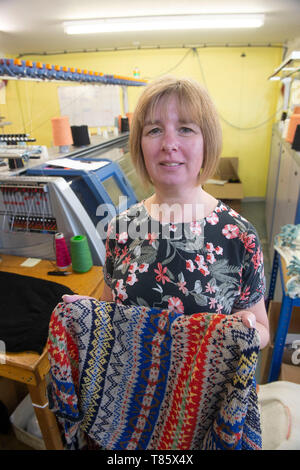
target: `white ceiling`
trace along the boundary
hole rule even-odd
[[[260,45],[285,43],[300,36],[300,0],[189,0],[185,1],[179,0],[47,0],[0,0],[0,54],[9,54],[18,55],[34,53],[47,53],[80,51],[87,50],[124,49],[140,47],[173,47],[211,45],[243,45],[247,44]],[[169,32],[159,32],[125,33],[119,34],[111,33],[103,35],[99,34],[72,36],[65,35],[63,29],[62,22],[68,20],[110,17],[173,14],[214,13],[219,11],[226,13],[265,13],[265,25],[258,29],[234,30],[212,30],[187,32],[183,31]]]

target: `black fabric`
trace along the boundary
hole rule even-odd
[[[61,300],[62,295],[67,294],[73,294],[74,292],[66,286],[53,282],[7,272],[0,272],[0,284],[1,288],[0,303],[0,340],[4,341],[6,352],[12,352],[33,351],[41,354],[46,343],[48,335],[48,327],[52,311]]]
[[[8,434],[10,428],[9,413],[7,408],[3,402],[1,400],[0,402],[0,434]]]

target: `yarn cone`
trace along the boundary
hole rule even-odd
[[[56,260],[56,264],[58,268],[63,269],[69,267],[72,263],[70,254],[69,253],[64,236],[62,233],[56,233],[55,236],[55,244]]]
[[[93,264],[92,258],[88,243],[87,237],[84,235],[78,235],[71,238],[70,243],[71,251],[72,267],[73,271],[77,272],[82,273],[86,272],[90,270]]]

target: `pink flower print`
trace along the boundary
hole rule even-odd
[[[128,247],[126,246],[122,249],[121,256],[123,257],[127,255],[128,251]]]
[[[217,304],[217,308],[216,312],[217,314],[221,314],[222,312],[223,306],[221,304]]]
[[[177,287],[178,286],[180,291],[184,293],[182,294],[185,294],[189,291],[188,290],[185,286],[186,286],[186,282],[184,281],[180,281],[177,283]]]
[[[135,274],[133,273],[131,274],[129,274],[126,280],[126,283],[132,286],[134,284],[138,281],[138,280]]]
[[[226,224],[222,230],[222,234],[228,239],[232,239],[238,237],[239,233],[239,229],[237,225],[230,224]]]
[[[220,211],[228,211],[228,209],[222,202],[219,207],[220,209]]]
[[[190,259],[186,261],[186,269],[190,271],[191,272],[193,272],[195,269],[195,267],[192,260]]]
[[[143,264],[139,265],[138,269],[140,273],[148,272],[149,264],[147,263],[141,263]]]
[[[120,255],[120,250],[118,246],[117,245],[114,249],[114,253],[116,257],[119,257]]]
[[[195,261],[198,265],[199,267],[199,264],[203,264],[205,262],[204,257],[205,256],[201,255],[197,254],[195,260]]]
[[[157,234],[154,232],[150,233],[148,233],[146,237],[147,240],[149,240],[149,244],[152,245],[154,245],[152,244],[156,241],[157,237]]]
[[[239,215],[235,210],[231,208],[229,212],[229,216],[230,215],[234,217],[238,217]]]
[[[206,257],[207,262],[209,262],[211,264],[215,262],[216,260],[216,259],[213,253],[208,253]]]
[[[170,224],[169,229],[171,232],[176,232],[177,228],[178,227],[174,224]]]
[[[161,263],[158,263],[158,269],[154,269],[154,272],[158,273],[156,274],[158,275],[154,278],[159,282],[162,282],[164,285],[167,280],[167,282],[171,282],[170,281],[169,277],[165,274],[167,270],[167,267],[165,267],[163,268]]]
[[[125,288],[123,284],[123,279],[121,279],[117,281],[115,288],[117,291],[118,298],[121,300],[124,300],[128,298],[128,294],[127,296]]]
[[[241,300],[247,300],[249,298],[250,294],[250,288],[248,285],[243,291],[241,294],[240,299]]]
[[[206,218],[206,221],[212,225],[216,225],[219,221],[219,217],[218,216],[215,212],[214,210],[211,215]]]
[[[217,301],[216,300],[215,298],[211,298],[209,302],[209,305],[210,309],[214,309]]]
[[[198,269],[201,273],[205,276],[209,275],[209,271],[206,265],[202,265],[204,266],[199,266]]]
[[[202,232],[202,223],[198,221],[192,221],[190,224],[190,230],[193,234],[200,235]]]
[[[209,271],[205,262],[203,255],[197,255],[195,259],[195,263],[196,262],[198,266],[198,270],[205,276],[207,276],[209,273]]]
[[[255,238],[256,238],[254,234],[248,234],[244,233],[240,235],[240,238],[244,244],[246,251],[250,252],[248,253],[252,253],[254,252],[255,244]]]
[[[184,307],[182,301],[177,297],[170,297],[168,300],[168,308],[171,312],[172,311],[179,313],[183,313],[184,311]]]
[[[132,263],[129,267],[128,271],[130,272],[128,273],[136,273],[134,272],[138,269],[137,262]]]
[[[256,252],[253,256],[251,260],[253,262],[255,271],[256,272],[259,267],[263,262],[263,257],[262,252],[259,247]]]
[[[131,258],[129,254],[128,256],[127,256],[122,260],[122,264],[129,264],[131,260]]]
[[[206,287],[206,292],[213,293],[215,293],[216,289],[215,286],[213,286],[208,282],[205,287]]]
[[[206,248],[209,252],[213,252],[215,248],[214,247],[212,243],[211,242],[207,242],[209,243],[206,243]]]
[[[222,255],[223,253],[223,248],[219,246],[218,245],[215,249],[215,253],[218,255]]]
[[[117,237],[118,243],[125,244],[127,242],[128,238],[128,234],[127,232],[123,232],[119,234],[117,234]]]

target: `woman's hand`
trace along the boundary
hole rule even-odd
[[[89,296],[79,295],[74,294],[72,295],[66,294],[62,296],[63,301],[67,304],[70,303],[78,301],[77,300],[87,299],[98,300],[94,298]],[[110,288],[104,283],[104,288],[101,296],[100,301],[108,302],[112,302],[114,301],[112,292]]]
[[[254,304],[248,309],[237,311],[232,314],[241,318],[244,325],[249,328],[256,328],[259,334],[260,340],[260,349],[263,349],[268,344],[270,335],[269,334],[269,324],[265,306],[264,298],[261,298],[258,303]]]
[[[254,313],[250,311],[246,310],[242,310],[233,314],[233,316],[241,318],[242,322],[246,327],[251,328],[255,328],[256,326],[256,317]]]
[[[66,294],[62,296],[63,301],[67,304],[69,303],[76,302],[78,300],[87,299],[91,299],[96,300],[92,297],[79,295],[72,295]]]

